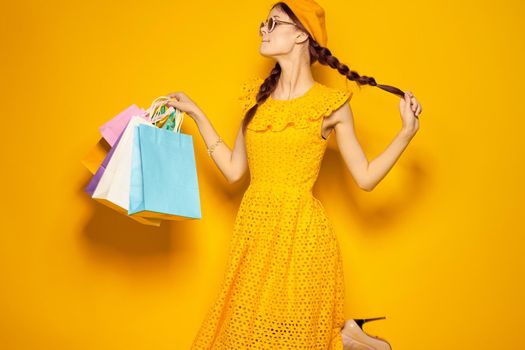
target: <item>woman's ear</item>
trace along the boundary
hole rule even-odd
[[[302,32],[300,32],[296,37],[297,44],[298,43],[302,43],[306,41],[307,39],[308,41],[308,35],[306,33]]]

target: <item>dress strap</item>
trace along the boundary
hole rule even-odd
[[[318,115],[320,117],[326,117],[330,116],[333,112],[341,107],[345,102],[350,101],[353,95],[353,92],[334,88],[326,87],[327,91],[325,98],[322,99],[319,104],[319,109],[320,111]]]

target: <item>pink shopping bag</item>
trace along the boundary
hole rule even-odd
[[[120,136],[123,132],[132,116],[139,116],[146,120],[147,120],[147,112],[143,108],[139,108],[135,103],[121,112],[110,120],[104,124],[99,128],[100,132],[105,140],[108,142],[111,147],[113,147],[116,141]]]

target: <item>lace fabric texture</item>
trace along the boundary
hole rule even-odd
[[[261,131],[271,129],[274,131],[280,131],[290,125],[294,125],[297,128],[306,128],[313,122],[317,121],[324,116],[329,116],[333,111],[341,106],[345,101],[350,100],[353,93],[349,91],[345,91],[328,87],[316,81],[314,85],[302,96],[288,100],[275,100],[270,96],[258,109],[257,113],[248,126],[249,129]],[[241,95],[239,98],[242,108],[241,118],[243,118],[247,110],[256,104],[255,98],[263,79],[256,77],[243,82]]]
[[[235,220],[228,259],[219,294],[209,309],[192,344],[191,349],[294,349],[343,350],[340,331],[344,324],[343,306],[344,298],[344,285],[341,255],[336,235],[321,203],[312,192],[328,142],[321,137],[322,120],[352,97],[352,93],[328,87],[317,82],[302,96],[289,100],[275,100],[270,97],[258,109],[256,114],[248,126],[245,138],[251,183],[244,194]],[[241,96],[242,116],[255,102],[255,97],[263,80],[259,78],[252,78],[243,83]]]

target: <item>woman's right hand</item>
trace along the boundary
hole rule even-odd
[[[193,100],[183,92],[178,92],[170,93],[165,96],[172,98],[168,101],[162,103],[169,107],[170,106],[175,108],[187,114],[195,120],[197,118],[205,114],[202,111]]]

